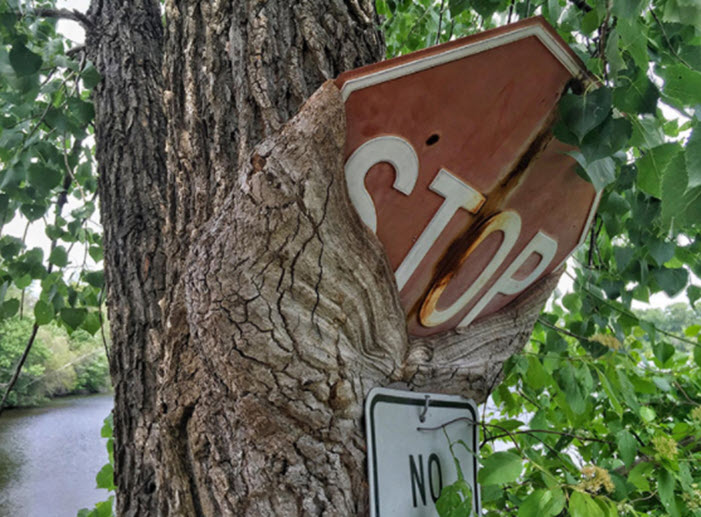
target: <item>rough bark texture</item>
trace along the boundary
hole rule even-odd
[[[161,330],[161,314],[158,304],[165,287],[165,251],[162,230],[165,220],[165,197],[166,173],[165,142],[166,128],[162,105],[162,32],[158,4],[149,0],[117,2],[93,0],[88,14],[94,25],[87,35],[87,52],[103,77],[94,95],[98,169],[102,224],[104,229],[105,273],[108,290],[108,308],[113,346],[111,370],[115,394],[116,483],[120,488],[118,511],[122,515],[152,515],[155,474],[158,467],[157,368],[161,360],[161,350],[154,338]]]
[[[468,395],[481,402],[496,383],[503,361],[522,346],[556,278],[551,276],[503,313],[472,325],[467,331],[409,340],[392,272],[377,238],[361,224],[348,199],[343,178],[344,108],[337,88],[327,81],[347,69],[380,60],[383,49],[371,0],[167,2],[165,42],[156,1],[132,0],[118,4],[94,0],[89,14],[95,26],[88,39],[91,57],[105,79],[96,93],[98,154],[114,357],[118,506],[119,515],[230,515],[235,516],[366,515],[368,500],[365,472],[365,440],[361,423],[362,403],[371,387],[390,385]]]

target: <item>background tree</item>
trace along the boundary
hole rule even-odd
[[[45,232],[52,241],[49,257],[7,234],[0,239],[2,285],[26,289],[34,279],[42,283],[33,330],[55,318],[69,329],[98,330],[103,277],[95,271],[66,276],[69,245],[78,241],[98,261],[103,241],[112,338],[111,367],[116,393],[115,421],[117,508],[120,515],[232,515],[364,514],[367,508],[361,406],[369,387],[397,382],[418,389],[459,392],[483,401],[498,380],[503,360],[521,348],[555,279],[548,280],[504,314],[434,339],[408,339],[391,272],[378,242],[363,227],[348,203],[342,180],[343,108],[334,86],[321,84],[344,70],[381,59],[384,51],[374,7],[369,1],[166,3],[164,18],[156,2],[132,0],[118,4],[95,0],[85,15],[43,4],[21,5],[3,0],[0,11],[2,85],[0,212],[4,224],[20,213],[31,222],[51,216]],[[564,95],[557,137],[580,146],[581,173],[604,191],[600,213],[574,270],[574,290],[541,317],[526,351],[510,360],[494,399],[509,414],[531,413],[530,423],[501,419],[483,427],[486,443],[507,437],[515,448],[486,457],[482,476],[485,505],[500,512],[593,515],[615,512],[689,514],[701,498],[695,488],[696,421],[699,381],[694,365],[665,341],[665,332],[630,312],[631,303],[662,290],[671,295],[685,289],[692,304],[701,292],[688,282],[690,270],[698,273],[701,167],[696,106],[701,103],[700,8],[691,0],[591,2],[409,1],[377,3],[391,56],[537,13],[545,15],[599,77],[601,87],[584,95]],[[69,49],[55,31],[55,17],[76,19],[87,28],[86,46]],[[104,237],[87,224],[99,191]],[[20,299],[0,299],[5,318],[21,309]],[[698,329],[680,338],[698,350]],[[63,214],[72,196],[79,207]]]

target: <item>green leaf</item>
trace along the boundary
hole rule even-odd
[[[95,508],[89,517],[112,517],[113,515],[112,511],[114,503],[114,496],[110,496],[107,501],[103,501],[96,504]]]
[[[650,239],[647,243],[648,252],[658,266],[661,266],[674,257],[676,246],[670,242],[662,240],[654,240]]]
[[[520,505],[517,517],[552,517],[558,515],[562,510],[566,501],[563,492],[558,488],[551,490],[547,490],[539,489],[530,494]]]
[[[670,516],[679,516],[680,514],[679,510],[677,507],[674,495],[674,491],[676,482],[672,474],[667,470],[663,468],[660,468],[657,473],[657,484],[659,496],[665,508]]]
[[[59,185],[62,179],[62,174],[55,169],[36,163],[29,165],[27,172],[27,179],[30,184],[42,192],[46,192]]]
[[[464,479],[460,479],[454,483],[443,488],[441,492],[440,496],[436,502],[436,510],[440,517],[468,517],[472,515],[472,489]]]
[[[82,324],[85,319],[87,314],[87,310],[82,308],[62,308],[60,312],[61,319],[71,330],[75,330]]]
[[[51,252],[49,258],[49,262],[59,267],[65,267],[68,263],[68,257],[66,249],[62,246],[58,245]]]
[[[82,330],[83,329],[92,335],[96,334],[99,330],[101,325],[98,314],[94,312],[89,312],[81,326]]]
[[[53,305],[43,300],[38,300],[34,306],[34,310],[35,322],[39,325],[44,325],[49,323],[53,320],[54,316],[54,310]]]
[[[567,403],[569,407],[574,414],[582,414],[586,408],[586,394],[579,381],[575,367],[568,363],[562,366],[558,372],[558,383],[565,394]]]
[[[686,166],[688,178],[687,190],[691,189],[695,187],[701,186],[701,122],[696,122],[691,135],[686,145]]]
[[[580,147],[581,153],[589,164],[603,158],[612,156],[615,152],[620,150],[626,145],[632,134],[632,127],[630,122],[623,118],[618,118],[608,117],[597,130],[589,133],[583,140]],[[587,166],[583,166],[586,170]]]
[[[675,156],[665,169],[663,177],[661,190],[662,206],[661,222],[663,230],[667,231],[672,225],[679,230],[688,224],[694,224],[701,220],[701,188],[687,189],[688,177],[686,167],[685,153],[681,152]]]
[[[691,305],[695,305],[696,301],[700,299],[701,299],[701,288],[697,286],[691,285],[687,288],[687,296]]]
[[[114,474],[112,465],[108,463],[104,465],[96,477],[97,488],[112,490],[116,488],[114,484]]]
[[[609,401],[614,410],[619,416],[623,416],[623,408],[614,390],[613,386],[606,376],[601,372],[597,370],[598,377],[604,390],[609,399]]]
[[[619,24],[621,18],[625,19],[639,16],[646,4],[641,0],[616,0],[615,2],[611,2],[611,10],[613,15],[619,18]]]
[[[509,452],[496,452],[485,459],[482,463],[482,467],[479,472],[478,477],[480,485],[490,485],[510,483],[516,481],[521,474],[523,470],[522,460],[520,456]]]
[[[652,463],[642,462],[636,465],[630,472],[627,480],[639,490],[645,492],[650,491],[650,486],[647,478],[654,469]]]
[[[20,212],[30,221],[35,221],[43,217],[47,210],[47,206],[43,204],[37,203],[27,203],[20,206]]]
[[[645,422],[650,423],[654,421],[657,415],[655,411],[651,408],[647,406],[642,406],[639,411],[639,415]]]
[[[95,114],[93,106],[91,102],[86,102],[81,99],[73,97],[68,99],[67,104],[72,115],[82,124],[86,124],[93,120]]]
[[[631,466],[636,457],[638,448],[638,443],[631,433],[625,430],[623,430],[616,435],[616,442],[620,457],[628,469]]]
[[[84,85],[88,89],[92,89],[100,82],[101,78],[100,74],[94,66],[90,63],[85,69],[81,75]]]
[[[668,96],[673,98],[685,105],[692,105],[701,104],[701,72],[696,71],[689,68],[684,65],[679,64],[669,66],[662,70],[661,74],[665,81],[663,92]]]
[[[451,17],[456,17],[468,8],[471,0],[449,0],[449,6]]]
[[[42,64],[42,60],[41,56],[31,51],[20,41],[15,41],[9,54],[10,63],[16,74],[21,77],[30,75],[38,72]]]
[[[620,37],[620,49],[629,53],[638,67],[642,70],[647,70],[649,60],[647,46],[648,39],[647,36],[647,26],[639,22],[639,18],[619,18],[616,29]]]
[[[615,181],[616,177],[616,166],[614,160],[610,157],[599,159],[592,162],[588,162],[581,152],[577,151],[567,153],[576,159],[597,191],[601,191],[607,186]]]
[[[2,180],[0,183],[0,189],[7,191],[16,189],[19,185],[26,177],[26,170],[19,166],[14,166],[8,169],[7,169],[2,172]]]
[[[651,115],[641,115],[640,117],[631,119],[633,123],[633,133],[629,145],[644,149],[651,149],[660,146],[665,142],[665,138],[662,126],[659,120],[655,117]]]
[[[31,284],[32,280],[32,279],[31,275],[27,274],[24,275],[20,277],[15,277],[14,282],[17,287],[18,288],[22,290],[26,288]]]
[[[591,497],[589,494],[583,493],[575,490],[570,497],[569,508],[569,513],[570,517],[606,517],[601,509]]]
[[[688,282],[688,271],[684,268],[667,268],[663,267],[652,270],[652,276],[668,296],[672,297],[677,295],[681,290],[685,288]]]
[[[662,190],[661,188],[662,178],[667,167],[670,163],[681,151],[681,145],[674,143],[668,143],[656,147],[652,149],[635,162],[638,170],[637,186],[644,192],[658,198],[662,198]]]
[[[13,316],[18,312],[20,305],[20,301],[17,299],[11,299],[3,302],[0,306],[0,319],[9,318]]]
[[[636,75],[632,80],[629,76],[624,76],[619,79],[618,86],[613,91],[613,105],[623,112],[633,115],[648,113],[654,114],[656,110],[659,97],[659,91],[655,85],[642,70],[636,70]],[[657,145],[662,144],[661,138]]]
[[[585,135],[602,123],[608,116],[610,112],[612,103],[612,97],[611,90],[602,86],[586,95],[581,95],[568,94],[564,95],[560,102],[559,107],[562,120],[566,127],[581,141]]]
[[[655,356],[663,366],[674,354],[675,350],[674,346],[668,343],[664,342],[659,342],[653,345],[653,352]]]
[[[613,29],[609,34],[609,36],[606,42],[605,52],[605,56],[608,62],[610,71],[613,76],[617,76],[621,70],[625,70],[627,66],[619,47],[619,37],[617,29]]]
[[[101,289],[104,285],[104,273],[102,270],[100,271],[84,272],[83,277],[88,284],[99,289]]]

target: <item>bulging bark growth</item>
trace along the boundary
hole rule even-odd
[[[368,506],[362,403],[371,387],[388,385],[466,395],[482,401],[497,381],[503,360],[522,347],[556,278],[551,276],[501,314],[479,321],[464,331],[410,340],[391,269],[378,240],[361,222],[348,201],[343,173],[345,123],[343,102],[331,79],[342,71],[381,59],[383,49],[371,0],[167,2],[165,41],[156,2],[127,1],[120,5],[94,0],[90,12],[96,24],[87,44],[104,80],[96,93],[98,153],[113,341],[116,394],[118,514],[123,515],[232,515],[237,516],[366,515]]]

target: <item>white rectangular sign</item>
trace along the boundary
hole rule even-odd
[[[477,483],[479,434],[477,426],[477,408],[473,402],[462,397],[405,391],[382,388],[374,388],[369,394],[365,404],[366,430],[368,445],[368,471],[370,490],[370,517],[438,517],[435,505],[442,488],[455,482],[459,478],[448,440],[454,444],[453,453],[460,463],[465,479],[472,489],[474,515],[480,515],[479,489]]]

